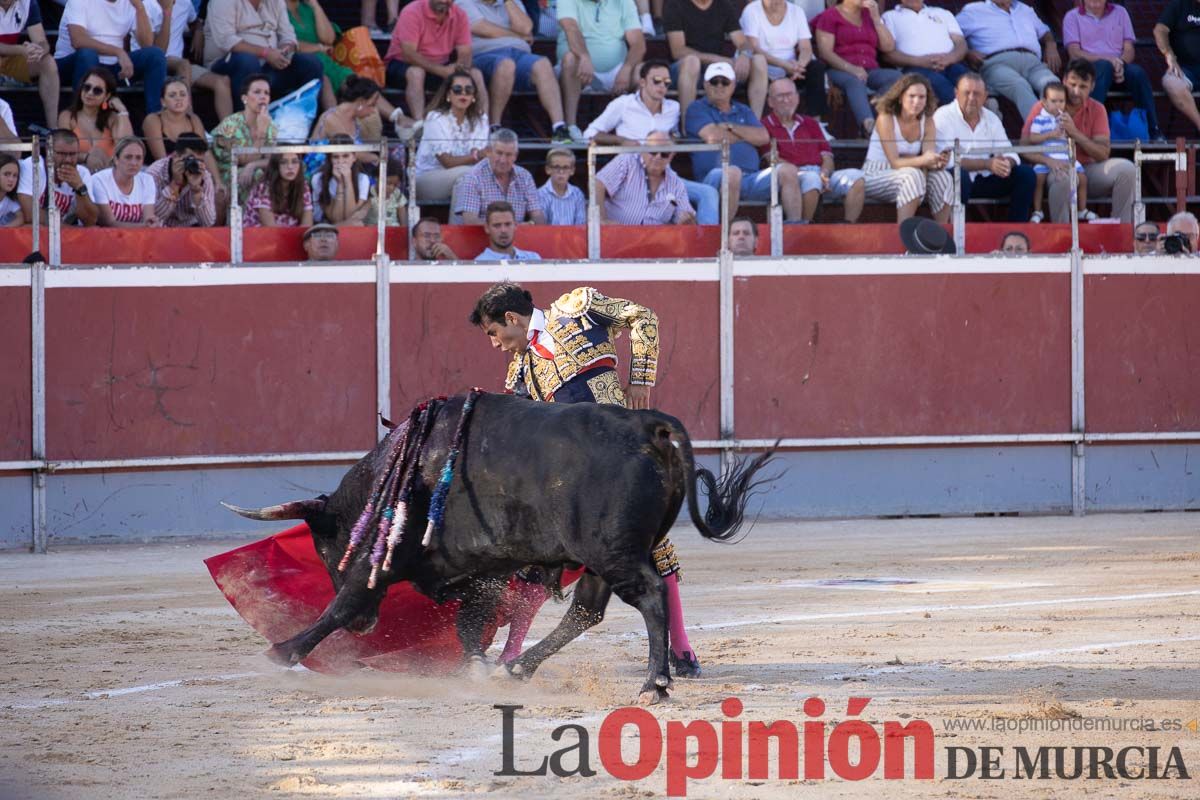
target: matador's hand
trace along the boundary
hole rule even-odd
[[[634,384],[628,386],[625,391],[627,404],[630,409],[650,409],[650,395],[651,387],[646,385]]]

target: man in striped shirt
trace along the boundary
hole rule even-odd
[[[666,152],[647,152],[620,154],[596,174],[596,202],[599,207],[602,222],[632,225],[695,224],[696,217],[683,182],[669,165],[674,153]],[[655,131],[646,138],[645,145],[670,144],[670,136],[660,131]]]

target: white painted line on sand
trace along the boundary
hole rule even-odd
[[[688,626],[695,630],[712,630],[759,625],[883,616],[901,616],[910,614],[955,611],[968,611],[1090,603],[1105,603],[1160,599],[1200,595],[1200,590],[1189,591],[1047,599],[984,604],[913,606],[896,608],[880,608],[841,612],[834,612],[749,619]]]
[[[23,703],[1,704],[0,708],[19,710],[27,710],[45,708],[89,700],[118,697],[161,690],[199,682],[224,682],[267,675],[261,671],[210,676],[201,676],[164,681],[150,684],[84,692],[74,698],[50,699]]]
[[[1200,636],[1187,636],[1181,637],[1135,640],[1097,643],[1073,647],[1039,650],[988,657],[976,660],[990,662],[1015,661],[1028,661],[1037,659],[1041,657],[1106,649],[1153,645],[1180,642],[1200,641]]]

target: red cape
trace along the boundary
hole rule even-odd
[[[313,624],[335,595],[326,567],[317,554],[307,524],[300,524],[276,535],[204,560],[217,586],[246,622],[273,644],[290,638]],[[364,666],[387,671],[450,672],[461,664],[462,651],[455,628],[458,600],[440,605],[416,591],[408,581],[392,585],[381,604],[378,623],[371,633],[359,636],[340,629],[321,642],[301,664],[316,671],[339,674]],[[497,628],[508,624],[511,608],[508,592],[500,601],[494,622],[484,633],[485,642],[493,637]],[[571,583],[581,570],[563,574],[563,587]]]

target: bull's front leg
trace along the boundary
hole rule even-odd
[[[484,629],[493,621],[499,599],[508,582],[506,578],[485,578],[472,580],[464,590],[456,621],[456,628],[463,651],[464,663],[480,677],[486,676],[483,636]]]
[[[265,653],[271,660],[284,666],[293,666],[303,660],[325,638],[337,630],[346,627],[366,612],[377,609],[386,591],[387,586],[379,586],[375,589],[367,589],[364,583],[347,581],[314,624],[290,639],[274,645]]]
[[[571,606],[553,631],[519,657],[501,668],[513,676],[525,680],[529,679],[543,661],[555,653],[586,630],[600,623],[603,619],[612,592],[603,578],[591,573],[584,573],[573,587]],[[499,676],[506,674],[498,671]]]

